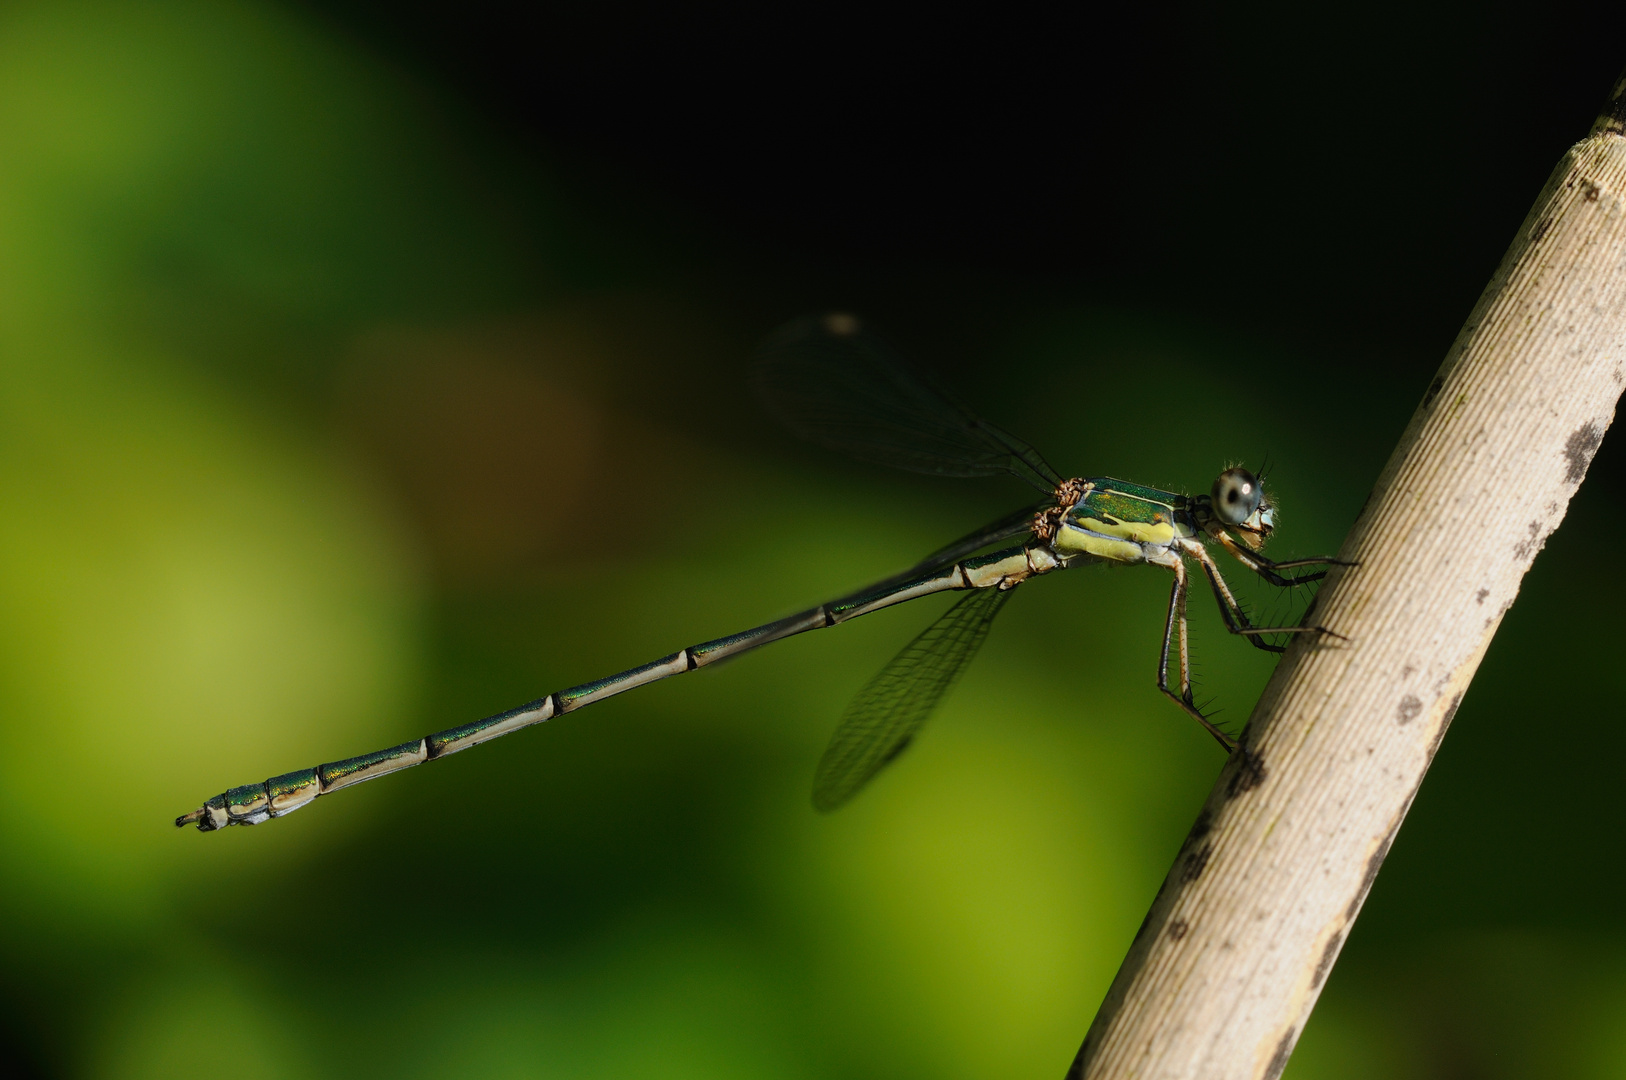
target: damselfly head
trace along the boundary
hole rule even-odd
[[[1268,499],[1264,499],[1257,510],[1242,524],[1234,527],[1234,531],[1244,543],[1254,550],[1261,550],[1274,528],[1274,508]]]
[[[1260,479],[1244,468],[1233,467],[1223,471],[1215,481],[1211,492],[1209,506],[1210,512],[1219,524],[1235,532],[1244,543],[1256,550],[1262,547],[1274,526],[1274,508],[1265,496]]]
[[[1242,527],[1263,505],[1263,493],[1259,481],[1252,473],[1240,467],[1232,467],[1221,473],[1214,482],[1211,492],[1212,512],[1223,524],[1234,527]]]

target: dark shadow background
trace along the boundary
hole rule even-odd
[[[858,311],[997,420],[1034,439],[1062,469],[1198,490],[1228,460],[1278,459],[1288,552],[1333,549],[1553,164],[1586,129],[1626,56],[1626,9],[1596,4],[1382,6],[938,11],[797,5],[646,9],[624,4],[197,3],[126,31],[98,5],[28,9],[0,24],[0,50],[61,48],[34,84],[15,79],[8,131],[74,131],[75,102],[165,92],[152,116],[220,116],[188,143],[158,123],[86,122],[83,152],[0,189],[0,226],[18,247],[56,220],[109,272],[60,271],[57,241],[0,268],[28,299],[0,319],[12,368],[9,414],[59,409],[0,449],[14,476],[69,477],[0,513],[95,523],[107,551],[3,596],[15,630],[0,690],[15,731],[32,731],[87,667],[145,672],[291,594],[322,596],[235,667],[179,666],[173,683],[222,687],[145,721],[94,702],[62,705],[60,745],[13,734],[0,778],[15,777],[5,890],[4,1037],[14,1073],[186,1077],[233,1066],[273,1075],[1060,1076],[1220,761],[1157,702],[1150,680],[1163,581],[1105,573],[1024,592],[939,725],[848,816],[817,818],[804,785],[840,704],[927,613],[640,693],[533,735],[319,805],[287,822],[205,838],[147,834],[212,787],[440,728],[791,610],[880,575],[1026,496],[1016,489],[886,477],[791,444],[760,419],[745,385],[752,344],[787,317],[837,307]],[[1492,647],[1288,1069],[1288,1077],[1626,1076],[1626,957],[1620,861],[1619,573],[1595,542],[1619,530],[1624,459],[1610,438]],[[249,505],[242,534],[274,552],[356,503],[361,540],[314,539],[256,594],[198,585],[197,611],[105,641],[74,631],[75,595],[148,577],[158,597],[182,594],[132,553],[189,513]],[[309,651],[377,682],[314,674],[305,728],[285,736],[289,706],[239,718],[240,672],[280,672]],[[1197,631],[1205,685],[1240,724],[1270,665],[1209,627]],[[167,776],[117,798],[141,828],[97,837],[90,781],[56,814],[57,774]],[[125,432],[106,454],[148,478],[174,460],[176,503],[79,462],[73,431]],[[118,739],[171,729],[170,774]],[[135,164],[163,157],[196,162],[145,188]],[[35,574],[39,549],[0,543],[13,577]],[[54,352],[89,324],[84,372]],[[217,548],[165,539],[194,568]],[[274,451],[218,450],[264,430]]]
[[[1558,154],[1590,125],[1623,17],[1605,5],[1365,5],[1360,15],[1281,5],[1221,14],[1204,5],[1166,5],[1140,13],[1029,9],[968,14],[800,4],[652,10],[621,4],[548,5],[481,3],[459,6],[334,3],[309,6],[348,34],[447,87],[499,134],[567,166],[566,182],[608,216],[636,223],[641,243],[662,236],[701,248],[721,274],[758,280],[760,290],[903,293],[898,274],[974,278],[959,289],[999,302],[1156,304],[1273,336],[1392,352],[1399,343],[1443,352]]]

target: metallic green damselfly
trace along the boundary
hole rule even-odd
[[[767,343],[759,359],[758,386],[770,412],[803,438],[873,461],[922,473],[957,477],[1014,474],[1045,493],[1046,499],[984,527],[933,553],[910,569],[858,592],[766,625],[686,648],[637,668],[545,696],[514,709],[390,748],[232,788],[175,821],[207,831],[280,817],[327,793],[459,751],[660,679],[707,666],[805,631],[829,627],[908,600],[950,590],[968,593],[893,658],[851,702],[817,768],[812,800],[821,811],[840,807],[903,751],[978,651],[995,616],[1019,583],[1085,563],[1149,564],[1174,574],[1157,671],[1157,686],[1230,753],[1237,743],[1196,706],[1192,696],[1186,615],[1189,559],[1199,565],[1211,586],[1226,628],[1268,651],[1283,651],[1265,635],[1331,631],[1316,625],[1252,626],[1206,547],[1212,541],[1273,586],[1294,586],[1321,579],[1338,560],[1326,557],[1274,563],[1259,552],[1274,527],[1274,510],[1257,477],[1238,466],[1221,472],[1209,495],[1187,496],[1109,478],[1063,479],[1033,447],[979,417],[891,357],[850,315],[833,315],[792,323]],[[1170,652],[1178,656],[1178,687],[1170,685]],[[1281,572],[1306,565],[1324,568],[1296,576]]]

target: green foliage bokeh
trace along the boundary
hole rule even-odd
[[[809,300],[671,232],[642,243],[563,169],[464,130],[429,93],[320,28],[265,3],[15,4],[0,14],[0,956],[14,1059],[63,1076],[1058,1077],[1066,1067],[1220,761],[1212,744],[1151,688],[1167,581],[1151,571],[1062,574],[1021,590],[973,670],[917,745],[846,811],[820,818],[808,806],[812,767],[846,697],[942,606],[926,601],[641,691],[456,758],[326,799],[284,821],[202,837],[167,823],[223,787],[404,741],[806,606],[880,576],[1029,496],[1019,489],[891,477],[793,448],[748,415],[744,362],[753,340]],[[1619,529],[1620,508],[1588,487],[1541,559],[1470,695],[1287,1075],[1626,1076],[1626,945],[1614,928],[1622,885],[1607,849],[1622,736],[1607,694],[1619,576],[1598,577],[1583,545]],[[1005,303],[994,289],[978,406],[1041,446],[1060,469],[1199,491],[1229,461],[1275,457],[1283,552],[1335,549],[1435,362],[1420,351],[1415,385],[1348,383],[1279,342],[1153,310]],[[1272,665],[1195,607],[1201,687],[1239,725]],[[1279,373],[1326,407],[1270,409],[1242,371]]]

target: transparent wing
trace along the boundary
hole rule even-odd
[[[985,547],[1017,537],[1025,537],[1032,533],[1035,517],[1039,511],[1056,504],[1053,498],[1018,510],[972,532],[928,555],[906,573],[913,576],[949,565]]]
[[[880,770],[901,754],[980,648],[997,613],[1011,593],[993,588],[971,591],[904,648],[859,693],[846,710],[817,768],[812,799],[817,810],[832,811],[847,802]]]
[[[1032,446],[987,422],[902,365],[851,316],[838,314],[799,320],[781,329],[760,349],[756,384],[767,408],[792,431],[812,442],[870,461],[921,473],[965,477],[1011,473],[1050,494],[1062,479]]]
[[[834,602],[839,603],[895,585],[947,567],[967,556],[992,545],[1011,539],[1031,535],[1034,518],[1038,511],[1054,504],[1052,499],[1023,508],[980,528],[933,552],[909,568],[881,581],[868,585],[860,591],[840,598]]]

